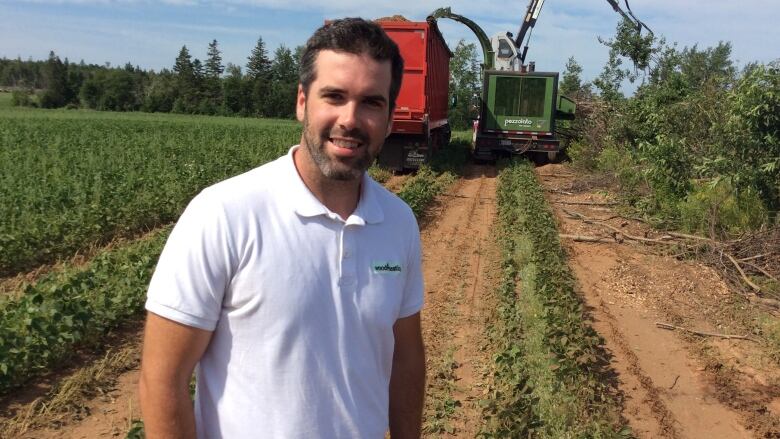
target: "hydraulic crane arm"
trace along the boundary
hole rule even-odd
[[[434,21],[439,18],[448,18],[459,22],[465,25],[474,32],[482,47],[484,60],[483,65],[483,69],[488,70],[495,68],[497,63],[494,49],[490,39],[485,33],[479,25],[467,18],[452,12],[450,7],[437,9],[428,16],[428,21]],[[520,28],[517,35],[513,41],[521,66],[525,64],[525,58],[528,48],[527,44],[523,49],[522,46],[527,34],[535,25],[542,8],[544,4],[545,0],[530,0],[527,10]],[[622,15],[622,17],[635,25],[639,33],[643,27],[651,34],[653,33],[651,29],[641,21],[636,18],[630,8],[628,0],[623,0],[625,4],[627,12],[622,9],[619,4],[619,0],[606,0],[612,7],[614,11]],[[507,37],[512,36],[508,32]]]
[[[520,48],[529,29],[533,28],[535,25],[542,8],[545,0],[531,0],[529,4],[523,21],[514,42],[516,47]]]
[[[459,22],[465,25],[474,32],[482,47],[484,60],[483,65],[483,69],[489,70],[494,67],[495,53],[492,47],[490,40],[482,29],[476,23],[469,19],[460,15],[452,13],[450,7],[439,8],[434,11],[428,16],[427,20],[435,20],[438,18],[448,18]]]
[[[622,15],[624,19],[628,20],[630,22],[635,24],[638,32],[640,32],[643,26],[652,36],[653,33],[651,29],[640,20],[636,18],[631,10],[628,0],[624,0],[628,13],[622,10],[619,5],[617,0],[606,0],[612,7],[614,11]]]

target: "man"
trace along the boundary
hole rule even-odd
[[[424,360],[419,313],[422,303],[419,233],[411,209],[365,174],[390,130],[404,65],[396,46],[376,24],[359,19],[343,19],[321,27],[308,41],[303,55],[296,107],[304,128],[300,144],[278,160],[204,190],[188,206],[170,236],[149,287],[140,389],[147,438],[206,438],[383,438],[389,426],[392,438],[419,437],[424,386]],[[187,387],[196,364],[197,387],[194,408]]]

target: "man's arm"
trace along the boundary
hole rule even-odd
[[[393,328],[395,339],[395,344],[390,385],[390,398],[389,411],[390,431],[392,439],[400,439],[419,438],[421,433],[422,413],[425,389],[425,356],[420,323],[420,314],[416,313],[408,317],[398,319]]]
[[[193,408],[189,392],[189,382],[195,366],[205,351],[211,337],[211,332],[177,323],[149,312],[147,316],[143,347],[140,382],[140,399],[146,436],[153,439],[196,438]]]

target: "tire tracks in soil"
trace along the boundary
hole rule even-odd
[[[487,360],[480,348],[484,335],[484,316],[483,299],[489,287],[489,271],[496,265],[484,260],[486,255],[495,256],[490,247],[492,243],[491,232],[496,212],[495,205],[496,172],[493,166],[472,166],[467,169],[463,178],[448,194],[442,197],[442,206],[435,218],[431,218],[422,234],[424,276],[426,280],[426,303],[423,313],[423,329],[429,360],[429,391],[425,410],[429,418],[436,415],[436,406],[444,397],[458,402],[457,408],[443,421],[449,427],[430,436],[475,437],[480,428],[481,410],[478,405],[484,386],[481,374]]]
[[[722,401],[709,379],[704,366],[689,343],[678,334],[658,329],[653,323],[670,317],[662,308],[675,303],[689,285],[707,284],[707,276],[694,266],[665,257],[651,254],[649,250],[638,245],[607,243],[596,244],[567,241],[563,244],[567,250],[571,267],[578,280],[584,300],[593,318],[593,327],[605,340],[605,345],[611,356],[611,365],[618,375],[620,391],[625,395],[623,413],[638,438],[755,438],[741,413]],[[602,230],[571,219],[565,214],[557,201],[606,202],[602,193],[587,188],[579,190],[575,176],[562,165],[553,165],[537,169],[557,217],[561,233],[600,236]],[[602,207],[578,206],[578,211],[590,217],[603,216],[608,209]],[[627,232],[640,237],[645,231],[629,221],[619,220]],[[715,291],[717,286],[708,284],[702,290]],[[693,308],[689,319],[699,317]]]

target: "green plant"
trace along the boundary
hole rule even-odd
[[[482,437],[624,437],[630,433],[619,417],[618,402],[613,399],[608,374],[608,363],[601,345],[602,341],[589,324],[583,304],[575,291],[575,283],[557,238],[556,223],[529,164],[514,162],[501,171],[497,197],[500,223],[499,241],[502,247],[504,275],[497,293],[499,304],[496,322],[489,330],[489,336],[496,349],[490,390],[484,404],[486,423]]]
[[[764,208],[761,198],[755,190],[748,189],[740,192],[736,191],[728,179],[718,179],[711,181],[697,183],[695,187],[679,205],[679,209],[682,227],[688,231],[702,233],[715,238],[724,238],[734,237],[747,230],[755,230],[768,221],[768,211]]]
[[[131,422],[130,428],[127,433],[125,439],[145,439],[145,433],[143,421],[134,418]]]
[[[147,285],[169,230],[162,229],[145,238],[123,247],[108,250],[98,255],[85,265],[45,276],[34,284],[26,286],[19,298],[6,300],[0,303],[0,394],[4,394],[35,376],[47,371],[76,354],[78,350],[98,347],[105,336],[128,319],[142,313]]]

